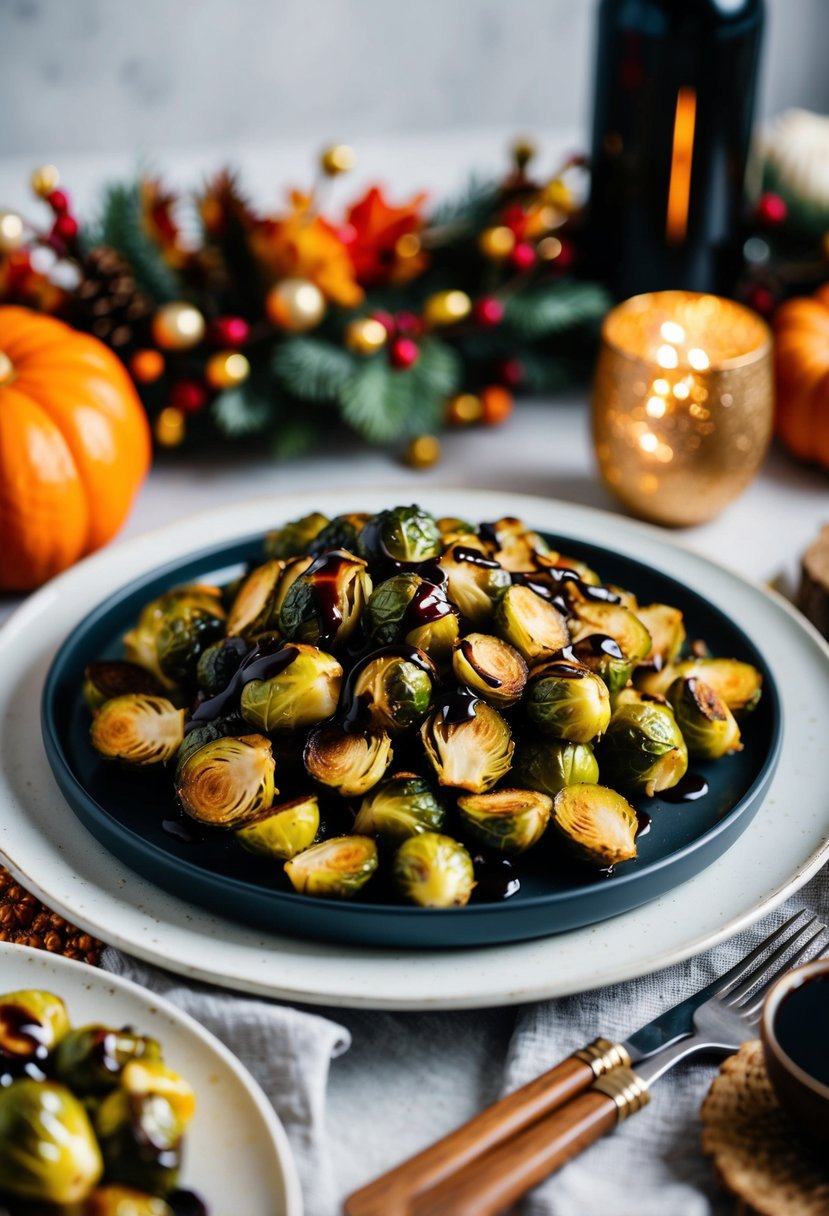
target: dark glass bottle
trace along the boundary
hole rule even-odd
[[[751,136],[764,14],[763,0],[600,0],[592,147],[592,178],[588,245],[593,272],[620,298],[651,290],[681,288],[730,294],[739,270],[745,174]]]

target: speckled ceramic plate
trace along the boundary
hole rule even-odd
[[[195,1021],[162,998],[122,978],[40,950],[0,942],[0,993],[28,988],[44,988],[64,998],[72,1026],[100,1021],[115,1026],[129,1025],[161,1042],[166,1062],[192,1084],[196,1094],[196,1112],[188,1130],[180,1186],[196,1191],[207,1204],[210,1216],[302,1216],[301,1194],[286,1134],[264,1094],[227,1048]]]

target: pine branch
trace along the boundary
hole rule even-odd
[[[342,347],[314,337],[290,337],[280,342],[275,351],[271,365],[272,372],[282,387],[290,394],[302,400],[318,403],[332,402],[338,398],[347,380],[355,373],[355,358]]]
[[[521,340],[532,341],[584,325],[596,323],[603,317],[610,305],[610,300],[605,290],[596,283],[573,281],[545,285],[513,296],[507,303],[505,322]]]
[[[433,339],[422,342],[419,360],[407,371],[398,371],[392,368],[383,353],[369,360],[344,384],[340,394],[340,402],[344,420],[367,441],[378,444],[390,443],[405,436],[435,429],[441,424],[446,398],[457,390],[460,379],[460,362],[455,352],[443,343]]]
[[[105,190],[102,213],[97,224],[87,236],[86,242],[88,246],[105,245],[113,247],[130,265],[138,288],[150,296],[159,304],[180,298],[182,293],[177,277],[164,260],[159,250],[143,229],[140,184],[112,184]]]
[[[463,190],[456,197],[443,200],[428,217],[428,229],[459,226],[474,228],[483,226],[496,209],[500,188],[495,181],[472,174]]]
[[[212,416],[219,431],[228,438],[235,439],[261,433],[273,422],[273,399],[259,386],[249,382],[241,386],[223,391],[214,400],[211,407]]]

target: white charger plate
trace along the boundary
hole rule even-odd
[[[294,1001],[345,1006],[420,1010],[494,1006],[568,994],[628,979],[680,961],[729,936],[777,905],[807,880],[829,855],[829,800],[826,796],[829,647],[781,598],[765,592],[710,561],[667,541],[660,531],[599,511],[539,498],[474,491],[426,490],[416,496],[426,510],[478,520],[518,514],[533,526],[622,551],[679,579],[730,615],[762,651],[780,688],[785,739],[779,766],[766,801],[737,843],[702,874],[637,910],[583,929],[524,943],[474,949],[398,951],[317,943],[267,934],[216,917],[166,893],[123,867],[84,830],[57,790],[43,753],[38,716],[43,679],[54,651],[73,626],[104,597],[142,573],[210,544],[244,536],[315,509],[331,514],[353,510],[379,510],[398,501],[399,491],[351,489],[254,500],[189,518],[99,553],[55,580],[25,602],[0,633],[0,849],[16,877],[69,919],[126,951],[189,977]]]
[[[196,1112],[187,1133],[180,1186],[196,1191],[206,1203],[211,1216],[301,1216],[302,1204],[299,1186],[285,1130],[259,1087],[226,1047],[194,1020],[166,1000],[121,977],[39,950],[0,942],[0,993],[30,988],[43,988],[63,998],[73,1027],[102,1022],[116,1027],[127,1025],[160,1041],[166,1062],[189,1081],[196,1093]]]

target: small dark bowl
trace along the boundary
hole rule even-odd
[[[829,1144],[829,1087],[793,1060],[781,1044],[777,1033],[781,1006],[788,997],[806,984],[820,977],[823,984],[829,986],[829,959],[820,959],[793,969],[782,977],[771,989],[765,1001],[761,1023],[761,1031],[767,1072],[779,1102],[806,1138],[814,1143]],[[826,1027],[825,1051],[829,1054],[829,1018]]]

